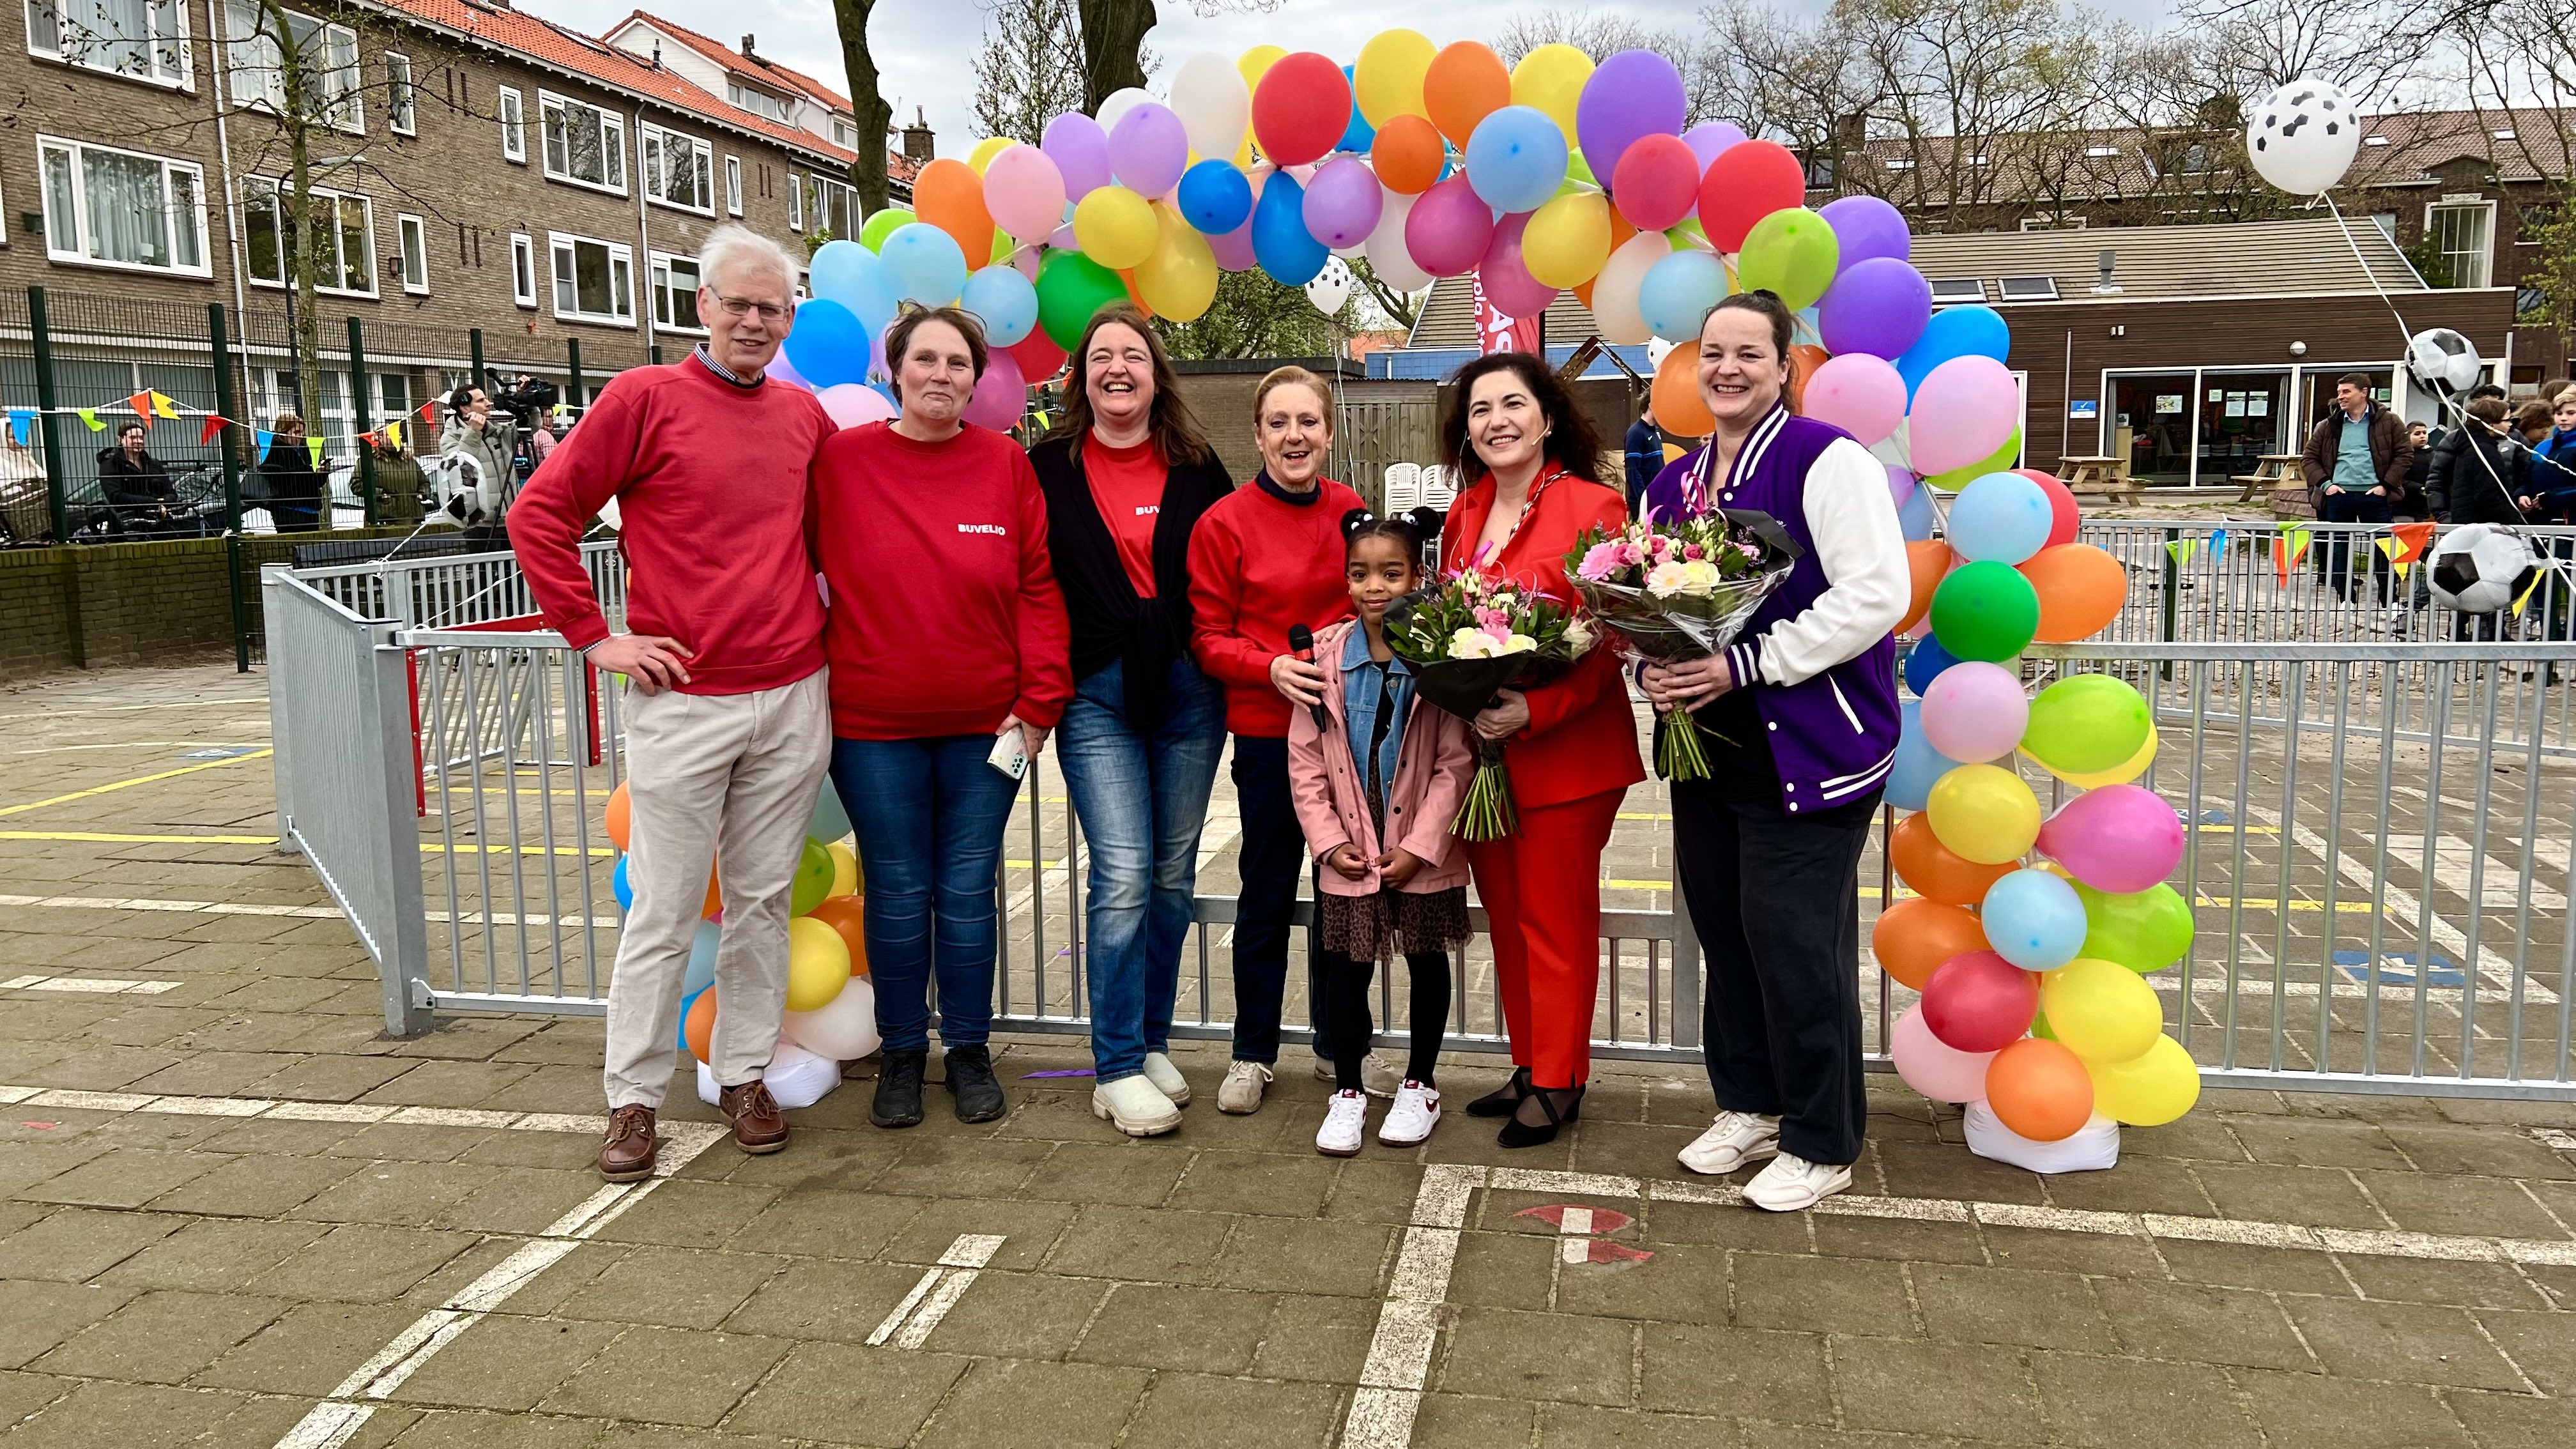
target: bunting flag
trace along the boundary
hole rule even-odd
[[[127,399],[128,404],[140,418],[148,423],[153,419],[152,394],[148,391],[139,391]]]
[[[378,435],[372,432],[360,434],[357,441],[362,445],[374,446],[378,439]]]
[[[319,469],[324,461],[325,445],[326,439],[319,437],[310,437],[305,440],[314,468]]]
[[[88,408],[77,408],[75,413],[91,432],[104,432],[106,425],[96,415],[96,410]]]
[[[9,424],[14,441],[20,446],[29,446],[32,427],[36,414],[32,409],[12,408],[9,412]]]
[[[2186,567],[2199,545],[2200,540],[2188,538],[2167,541],[2164,546],[2170,558],[2178,568]]]
[[[398,420],[385,425],[383,431],[388,443],[397,448],[402,447],[402,432],[403,424]]]
[[[436,419],[436,401],[432,400],[423,404],[419,410],[420,416],[424,423],[434,423]]]
[[[2228,531],[2224,528],[2213,529],[2207,541],[2214,565],[2224,559],[2229,539]]]
[[[200,441],[201,445],[214,443],[227,423],[226,420],[212,413],[207,413],[201,428]]]
[[[2393,562],[2400,551],[2404,546],[2402,541],[2392,536],[2383,536],[2374,540],[2374,547]]]
[[[2291,571],[2304,557],[2308,550],[2312,535],[2308,529],[2285,525],[2275,539],[2273,546],[2273,558],[2280,587],[2287,588]]]
[[[178,415],[173,399],[155,390],[148,394],[152,410],[159,418],[175,420]]]
[[[2520,618],[2532,597],[2539,589],[2542,583],[2549,575],[2549,570],[2541,569],[2534,572],[2532,579],[2511,607],[2515,618]]]
[[[255,447],[263,459],[274,443],[275,433],[263,430],[254,430],[254,437]]]
[[[2422,557],[2435,533],[2437,525],[2432,520],[2393,525],[2392,535],[2400,546],[2400,551],[2390,554],[2392,561],[2400,565],[2411,564]]]

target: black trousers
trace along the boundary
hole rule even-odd
[[[2366,551],[2378,602],[2384,606],[2392,601],[2392,572],[2389,558],[2368,537],[2357,539],[2351,533],[2339,531],[2330,536],[2317,551],[2328,582],[2346,603],[2359,602],[2352,558],[2356,548]],[[2324,495],[2320,521],[2386,526],[2394,520],[2389,499],[2364,492],[2347,491]]]
[[[1318,947],[1315,956],[1333,1041],[1359,1043],[1359,1048],[1334,1058],[1338,1090],[1362,1091],[1362,1063],[1374,1030],[1369,999],[1375,963]],[[1450,958],[1446,952],[1419,952],[1404,956],[1411,983],[1407,1022],[1410,1044],[1406,1077],[1427,1087],[1435,1085],[1436,1060],[1442,1048],[1451,1000]]]
[[[1289,778],[1287,740],[1234,735],[1231,769],[1241,821],[1238,849],[1239,894],[1233,935],[1234,1031],[1232,1059],[1269,1065],[1277,1061],[1286,983],[1291,922],[1308,856],[1304,834],[1295,814]],[[1310,1012],[1315,1018],[1317,1056],[1330,1061],[1332,1037],[1315,962],[1310,957],[1308,977]]]
[[[1703,1041],[1713,1095],[1725,1110],[1779,1115],[1782,1150],[1819,1164],[1846,1165],[1858,1159],[1865,1129],[1858,953],[1857,869],[1877,796],[1803,819],[1774,804],[1729,801],[1702,779],[1673,786],[1677,877],[1701,946],[1704,965]]]

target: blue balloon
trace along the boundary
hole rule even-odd
[[[713,984],[715,979],[716,961],[721,932],[717,923],[702,920],[697,925],[682,983],[683,997],[691,996]]]
[[[947,305],[958,297],[968,276],[967,262],[957,242],[942,227],[914,221],[896,229],[884,239],[879,253],[889,279],[903,298],[929,306]]]
[[[1531,211],[1551,200],[1566,177],[1570,152],[1564,133],[1552,117],[1532,106],[1504,106],[1486,115],[1472,131],[1465,154],[1469,180],[1477,195],[1502,214]]]
[[[687,1042],[685,1025],[689,1011],[698,995],[703,994],[703,987],[700,992],[684,994],[675,1034],[679,1053],[684,1061],[695,1060]]]
[[[2017,567],[2046,546],[2053,526],[2054,512],[2048,496],[2038,483],[2017,473],[2000,472],[1983,475],[1967,484],[1950,503],[1948,540],[1953,550],[1970,561],[1994,561]]]
[[[1932,681],[1958,661],[1939,642],[1936,636],[1927,634],[1912,645],[1904,661],[1904,681],[1908,689],[1918,697],[1924,695]]]
[[[1894,361],[1908,389],[1909,399],[1924,377],[1941,364],[1962,356],[1981,355],[2004,361],[2009,357],[2009,327],[1992,307],[1973,305],[1936,309],[1917,340]]]
[[[1929,487],[1918,485],[1898,511],[1900,524],[1904,538],[1909,541],[1923,541],[1931,539],[1936,520]]]
[[[1985,896],[1978,914],[1991,948],[2011,964],[2031,972],[2055,970],[2076,959],[2089,930],[2082,899],[2069,883],[2048,871],[2022,868],[1998,879]]]
[[[1908,700],[1901,704],[1902,731],[1884,791],[1884,802],[1900,810],[1919,811],[1926,807],[1931,786],[1959,763],[1939,753],[1928,744],[1920,727],[1920,700]]]
[[[1641,280],[1637,292],[1637,308],[1652,334],[1673,342],[1696,340],[1709,313],[1728,293],[1725,265],[1711,254],[1688,248],[1658,259]]]
[[[620,910],[631,910],[633,897],[628,871],[628,856],[619,854],[612,872],[612,892]]]
[[[1374,128],[1367,120],[1354,99],[1345,131],[1335,145],[1335,150],[1365,155],[1373,146]],[[1346,79],[1355,79],[1355,67],[1347,64],[1343,69]]]
[[[987,266],[969,275],[960,298],[960,306],[983,321],[987,342],[996,347],[1010,347],[1027,337],[1038,320],[1038,300],[1032,281],[1008,263]],[[831,794],[827,783],[825,795]]]
[[[815,297],[799,305],[783,348],[796,372],[816,389],[865,379],[869,363],[870,335],[867,328],[841,303]]]
[[[1180,215],[1195,229],[1206,235],[1222,235],[1236,231],[1253,212],[1254,197],[1248,178],[1228,160],[1214,159],[1199,161],[1185,172],[1176,192]]]
[[[1329,257],[1329,250],[1308,232],[1303,217],[1303,187],[1283,170],[1272,174],[1265,183],[1252,218],[1251,237],[1256,261],[1265,272],[1284,286],[1301,287],[1321,273]]]
[[[829,844],[852,834],[853,825],[828,770],[820,787],[805,834],[810,838]]]
[[[896,315],[900,299],[880,256],[854,241],[838,238],[817,250],[809,266],[811,296],[844,305],[874,336],[889,324]]]

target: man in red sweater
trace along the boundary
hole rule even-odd
[[[655,1169],[655,1118],[676,1066],[680,989],[712,870],[720,871],[725,920],[716,966],[717,1011],[709,1059],[738,1147],[757,1154],[783,1148],[788,1126],[761,1076],[777,1045],[785,999],[790,885],[831,747],[822,635],[824,617],[805,531],[809,468],[834,426],[810,393],[763,380],[793,318],[794,265],[779,246],[736,225],[717,228],[701,253],[697,309],[711,336],[677,365],[636,368],[613,379],[520,495],[507,520],[513,546],[546,620],[599,669],[628,677],[624,714],[630,821],[628,877],[633,893],[609,990],[604,1084],[612,1113],[598,1168],[611,1182],[644,1179]],[[620,547],[631,573],[625,634],[610,632],[578,550],[588,523],[613,499],[621,512]]]

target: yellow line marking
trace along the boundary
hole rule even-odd
[[[614,859],[619,853],[612,847],[561,847],[458,844],[454,846],[424,841],[419,848],[423,853],[546,856],[584,857]]]
[[[192,836],[63,831],[12,831],[0,831],[0,840],[52,841],[98,843],[177,844],[244,844],[275,845],[278,837],[259,835],[210,835]]]
[[[0,818],[96,796],[106,793],[173,778],[249,760],[271,757],[274,753],[274,748],[264,748],[242,755],[206,762],[81,790],[37,801],[0,808]]]

